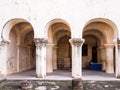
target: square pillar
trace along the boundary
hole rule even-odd
[[[116,51],[117,56],[116,63],[116,77],[119,78],[120,78],[120,40],[118,40]]]
[[[35,41],[36,49],[36,73],[38,78],[44,78],[46,75],[46,45],[48,41],[46,39],[42,38],[35,38],[34,41]]]
[[[106,73],[114,73],[114,52],[113,54],[114,45],[112,44],[105,44],[106,52],[106,65],[105,63],[106,67]]]
[[[72,39],[70,39],[69,42],[71,43],[72,47],[72,77],[75,78],[81,78],[82,76],[82,46],[84,42],[84,39],[74,38]]]
[[[59,48],[55,45],[54,44],[53,53],[53,69],[56,70],[57,70],[57,48]]]
[[[106,57],[105,52],[105,48],[106,47],[102,46],[100,47],[99,48],[99,52],[100,50],[99,54],[100,54],[99,58],[101,63],[102,63],[102,69],[104,72],[106,67],[105,62]]]
[[[47,46],[47,72],[53,72],[53,55],[54,57],[53,52],[54,44],[50,43],[48,43]]]

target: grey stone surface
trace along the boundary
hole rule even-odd
[[[42,78],[36,78],[35,74],[33,73],[36,71],[32,70],[34,71],[21,72],[21,73],[11,75],[6,78],[8,80],[2,81],[0,83],[0,90],[21,90],[21,83],[25,80],[27,80],[31,82],[33,87],[30,89],[28,90],[120,90],[120,79],[116,78],[115,78],[113,74],[107,74],[103,72],[93,71],[84,70],[83,72],[83,76],[82,79],[78,78],[79,79],[73,79],[72,81],[71,75],[70,77],[71,73],[72,72],[62,71],[55,71],[52,73],[48,73],[46,78],[40,79]]]
[[[25,90],[72,90],[72,82],[68,80],[67,82],[67,80],[65,81],[66,80],[62,81],[63,80],[59,81],[61,80],[57,81],[51,80],[53,81],[49,80],[42,80],[44,81],[40,80],[33,80],[35,81],[32,80],[31,82],[33,87],[32,87],[28,89]],[[3,80],[5,81],[1,81],[0,84],[0,90],[22,90],[21,83],[22,82],[24,81],[18,80]]]
[[[88,80],[90,81],[86,80],[88,81],[83,81],[83,90],[120,90],[120,81],[116,81],[115,79],[115,81],[111,80],[113,81],[98,81]]]
[[[28,89],[24,89],[27,90],[120,90],[120,81],[115,81],[117,80],[113,81],[113,80],[108,81],[88,80],[74,79],[73,81],[71,80],[29,80],[29,83],[30,81],[33,87],[32,87]],[[23,90],[21,86],[21,82],[22,84],[23,80],[3,80],[5,81],[1,81],[0,84],[0,90]]]
[[[77,79],[73,79],[72,82],[72,86],[73,90],[83,90],[83,86],[82,79],[78,78]]]

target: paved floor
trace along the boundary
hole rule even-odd
[[[36,70],[28,70],[30,71],[19,72],[21,73],[12,74],[7,76],[7,80],[72,80],[71,73],[71,72],[63,70],[63,71],[58,70],[53,72],[54,73],[47,73],[47,76],[46,77],[42,79],[43,78],[36,78],[35,71]],[[83,70],[82,75],[82,79],[85,80],[120,80],[120,79],[115,78],[114,74],[107,74],[103,72],[99,71],[93,71],[87,70]]]

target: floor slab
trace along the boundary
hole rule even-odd
[[[47,76],[44,78],[36,78],[35,70],[28,70],[30,71],[26,71],[14,74],[8,75],[6,79],[9,80],[72,80],[73,79],[71,75],[71,72],[70,71],[62,70],[57,70],[51,73],[47,73]],[[103,81],[108,80],[120,80],[120,79],[118,79],[113,75],[115,74],[108,74],[104,72],[98,71],[83,70],[82,75],[82,80],[105,80]]]

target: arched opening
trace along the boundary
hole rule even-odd
[[[106,22],[106,20],[104,21],[105,20],[92,20],[94,21],[90,21],[85,27],[83,31],[83,37],[85,40],[85,42],[82,49],[83,50],[82,61],[82,67],[86,69],[86,68],[90,70],[106,71],[104,72],[109,73],[114,73],[115,71],[115,67],[114,69],[115,63],[115,49],[114,49],[116,45],[115,46],[114,40],[117,39],[116,36],[116,29],[115,31],[111,24],[110,26],[109,23]],[[93,63],[92,69],[91,70],[91,66],[92,64],[90,63]]]
[[[51,63],[52,61],[51,65],[52,63],[51,67],[52,67],[50,71],[50,68],[46,70],[48,71],[46,72],[50,72],[54,70],[66,70],[71,71],[71,55],[72,57],[71,52],[71,46],[69,42],[70,37],[71,39],[71,34],[69,26],[61,20],[57,20],[60,22],[56,22],[56,19],[54,23],[53,21],[55,20],[53,20],[48,29],[48,40],[49,44],[50,44],[54,45],[52,47],[52,52]],[[48,54],[47,55],[47,68],[51,66],[50,65],[49,63],[51,62],[49,62],[50,60],[49,54]],[[50,53],[48,51],[50,51],[49,48],[50,48],[48,44],[48,46],[47,51],[47,53]]]
[[[84,37],[82,37],[86,40],[85,41],[82,47],[82,55],[83,57],[82,61],[82,65],[83,69],[89,69],[89,64],[90,62],[95,63],[99,63],[100,62],[98,58],[99,53],[97,49],[98,49],[99,45],[99,40],[96,36],[92,35],[87,34],[89,35],[84,35]]]
[[[58,46],[57,55],[57,68],[60,70],[71,70],[71,63],[72,65],[71,58],[71,46],[69,42],[70,36],[69,37],[70,34],[71,33],[67,31],[61,31],[61,33],[65,33],[64,32],[69,34],[61,37],[57,42],[57,48]]]
[[[34,32],[32,27],[30,23],[23,21],[25,22],[19,22],[19,19],[18,22],[17,21],[15,25],[15,22],[12,27],[11,25],[11,29],[9,26],[10,31],[9,29],[9,38],[8,38],[10,42],[7,48],[7,74],[11,74],[20,72],[32,69],[35,69],[36,61],[35,56],[36,58],[35,53],[35,44],[33,40],[34,38]],[[7,39],[7,37],[2,37],[5,39]],[[8,23],[11,24],[12,26],[12,23]],[[18,20],[14,20],[16,21]],[[4,30],[3,32],[5,32]]]

